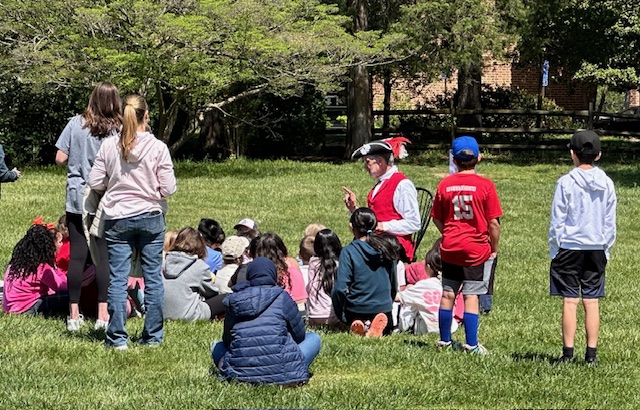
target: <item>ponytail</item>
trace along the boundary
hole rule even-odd
[[[147,104],[143,97],[136,95],[130,95],[125,98],[123,121],[119,145],[122,150],[123,157],[126,161],[128,157],[135,145],[138,126],[144,122],[144,116],[148,109]]]
[[[319,272],[321,275],[321,279],[318,283],[316,290],[317,292],[322,288],[326,294],[330,295],[332,291],[337,274],[338,262],[342,247],[340,240],[336,234],[331,229],[321,229],[316,235],[314,243],[314,251],[319,259]]]
[[[403,250],[398,240],[395,236],[388,233],[377,233],[376,229],[378,222],[374,213],[370,208],[362,207],[355,210],[351,217],[350,221],[354,234],[358,237],[366,237],[367,243],[380,252],[386,260],[390,261],[401,260]]]

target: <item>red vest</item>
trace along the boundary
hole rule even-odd
[[[398,185],[403,180],[408,178],[400,172],[396,172],[387,180],[383,181],[375,197],[373,195],[374,190],[371,190],[367,198],[367,204],[374,212],[378,221],[383,222],[393,220],[403,219],[402,215],[395,209],[393,202],[394,194]],[[411,240],[411,235],[395,235],[405,250],[409,261],[413,259],[414,251],[414,245]]]

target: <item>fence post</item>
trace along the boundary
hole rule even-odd
[[[587,129],[592,130],[593,128],[593,115],[594,115],[593,111],[594,107],[594,103],[593,102],[589,102],[588,109],[588,114]]]
[[[450,131],[451,139],[452,143],[455,138],[456,134],[456,116],[454,103],[453,99],[451,99],[450,104],[450,110],[451,122]]]

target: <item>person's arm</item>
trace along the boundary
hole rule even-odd
[[[342,322],[346,322],[346,319],[344,315],[344,309],[346,305],[349,286],[352,281],[353,271],[353,263],[347,252],[342,251],[339,260],[338,270],[331,295],[333,307],[337,318],[339,318]]]
[[[212,274],[210,270],[208,265],[201,259],[202,263],[198,265],[200,269],[200,277],[202,278],[199,282],[199,290],[200,295],[206,299],[210,298],[218,294],[213,286],[212,278]]]
[[[357,208],[357,201],[356,194],[348,188],[344,186],[343,185],[343,189],[345,193],[344,200],[345,205],[349,211],[349,212],[353,213]]]
[[[105,152],[106,148],[106,143],[103,143],[99,149],[90,172],[88,183],[91,188],[97,191],[102,192],[107,190],[108,184],[108,176],[106,168]]]
[[[610,187],[609,194],[606,200],[605,221],[604,225],[605,245],[605,253],[608,260],[610,257],[610,251],[615,241],[617,232],[616,225],[616,217],[617,199],[614,187],[612,182],[609,183]]]
[[[287,327],[292,336],[293,340],[298,344],[305,340],[306,330],[296,303],[293,300],[285,291],[282,295],[283,299],[283,314],[287,323]]]
[[[57,293],[63,291],[67,291],[67,276],[62,272],[58,271],[49,265],[44,264],[37,268],[42,270],[41,278],[41,282],[48,288],[52,290]]]
[[[552,206],[550,221],[549,236],[550,255],[551,259],[555,258],[560,248],[561,237],[564,231],[568,210],[569,201],[564,192],[561,182],[559,181],[556,185]]]
[[[444,226],[444,222],[438,219],[432,219],[432,221],[440,233],[441,234],[443,234]]]
[[[379,224],[383,231],[398,235],[409,235],[419,231],[421,225],[419,204],[417,198],[417,192],[413,183],[408,179],[404,179],[398,185],[393,197],[393,203],[396,210],[401,215],[402,219],[387,221],[383,221]]]
[[[55,157],[55,161],[57,165],[66,165],[68,161],[68,154],[62,151],[63,150],[58,150]]]
[[[494,218],[489,221],[489,227],[488,227],[491,249],[491,256],[493,257],[497,256],[500,233],[500,224],[498,218]]]
[[[157,176],[160,188],[160,195],[164,198],[171,196],[176,192],[177,188],[173,164],[168,148],[164,144],[162,151],[157,170]]]
[[[5,162],[5,156],[4,151],[2,145],[0,145],[0,182],[13,182],[18,179],[20,175],[20,171],[15,168],[13,170],[9,170]]]

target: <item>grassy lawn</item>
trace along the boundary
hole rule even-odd
[[[158,349],[134,347],[123,353],[102,348],[102,336],[87,326],[78,334],[69,335],[61,321],[0,315],[0,408],[161,409],[262,408],[375,409],[490,408],[633,408],[640,399],[637,382],[640,378],[640,332],[635,325],[639,307],[637,245],[640,241],[636,212],[640,197],[636,182],[640,181],[640,165],[604,161],[601,165],[616,183],[618,198],[618,238],[608,270],[607,297],[601,305],[602,325],[598,368],[588,368],[580,364],[552,367],[548,360],[561,352],[560,318],[561,300],[548,297],[548,257],[547,234],[551,199],[556,179],[571,168],[566,153],[546,155],[543,162],[493,157],[481,163],[478,171],[496,182],[504,211],[493,312],[481,318],[480,339],[492,354],[481,358],[454,352],[438,352],[434,346],[437,336],[394,335],[380,340],[367,340],[347,334],[321,333],[324,347],[312,367],[313,377],[308,385],[297,390],[222,383],[210,375],[209,343],[221,337],[222,323],[166,323],[166,342]],[[281,161],[261,162],[239,160],[222,163],[181,163],[177,164],[178,192],[169,202],[168,229],[197,224],[202,216],[219,220],[228,233],[241,217],[254,217],[261,229],[280,233],[294,256],[305,226],[318,221],[337,231],[344,244],[349,243],[348,216],[342,202],[342,185],[347,185],[358,194],[361,205],[373,183],[358,163],[334,164]],[[18,183],[3,184],[0,202],[0,266],[4,271],[13,247],[36,216],[43,215],[46,220],[55,220],[64,210],[65,176],[62,168],[27,168]],[[448,168],[444,158],[433,154],[414,159],[414,165],[402,164],[401,168],[417,185],[433,190]],[[580,321],[575,353],[580,360],[584,354],[584,329]],[[419,252],[422,256],[436,237],[436,227],[430,226]],[[143,321],[134,318],[127,324],[131,335],[140,335]],[[453,336],[462,341],[463,330]]]

